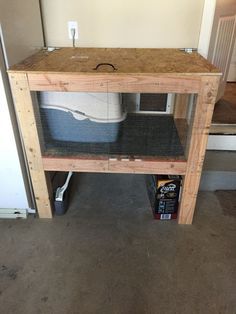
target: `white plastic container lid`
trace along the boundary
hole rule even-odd
[[[95,93],[73,92],[39,92],[39,102],[41,108],[61,110],[67,112],[71,112],[75,119],[81,120],[88,119],[95,122],[105,123],[110,122],[120,122],[125,119],[126,115],[123,111],[121,98],[121,94],[117,93]]]

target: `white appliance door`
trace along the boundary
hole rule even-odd
[[[29,204],[28,200],[21,167],[17,149],[16,140],[14,134],[12,122],[10,115],[8,103],[7,99],[6,80],[5,68],[3,62],[3,57],[0,49],[0,212],[10,208],[16,208],[21,209],[28,208]]]
[[[33,199],[31,186],[24,155],[24,151],[18,127],[7,76],[6,69],[7,68],[33,54],[44,45],[42,25],[39,0],[26,0],[4,1],[0,0],[0,98],[0,215],[11,209],[22,209],[35,208]]]

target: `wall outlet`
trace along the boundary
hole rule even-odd
[[[69,39],[73,39],[73,34],[73,30],[75,30],[75,36],[74,38],[77,39],[78,39],[78,25],[77,21],[68,21],[68,33]]]

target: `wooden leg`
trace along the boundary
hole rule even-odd
[[[49,195],[52,195],[51,182],[49,178],[45,173],[43,167],[41,151],[36,124],[34,111],[33,104],[30,91],[28,85],[27,75],[24,73],[12,73],[9,75],[18,121],[20,128],[21,135],[22,135],[26,153],[28,165],[31,177],[35,199],[39,216],[41,218],[52,218],[52,209]]]
[[[198,191],[205,154],[210,126],[218,88],[219,78],[207,76],[202,78],[200,93],[198,94],[198,98],[194,110],[193,117],[191,123],[186,146],[187,167],[183,182],[183,187],[178,219],[178,223],[183,224],[191,224],[193,219],[194,212]]]

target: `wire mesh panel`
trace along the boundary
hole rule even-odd
[[[109,143],[109,156],[117,158],[147,158],[156,159],[163,157],[178,158],[184,154],[184,151],[180,141],[173,117],[171,114],[166,114],[166,110],[168,95],[164,94],[151,93],[135,94],[130,93],[123,96],[127,114],[126,119],[120,123],[120,135],[116,142],[112,143]],[[163,110],[163,114],[159,113]]]
[[[184,150],[182,146],[173,116],[169,114],[157,114],[154,109],[152,112],[144,113],[140,110],[129,112],[130,106],[121,94],[115,93],[99,93],[37,92],[38,106],[38,110],[36,111],[38,127],[44,155],[94,157],[92,156],[124,158],[157,158],[161,157],[182,158],[184,154]],[[151,106],[155,106],[153,94],[151,94],[152,102]],[[146,102],[148,98],[148,94],[146,94]]]
[[[166,116],[147,114],[136,114],[132,113],[127,115],[126,121],[122,122],[120,137],[115,143],[109,143],[109,154],[114,155],[132,157],[158,157],[179,156],[183,155],[183,151],[174,122],[173,117],[165,115]]]

